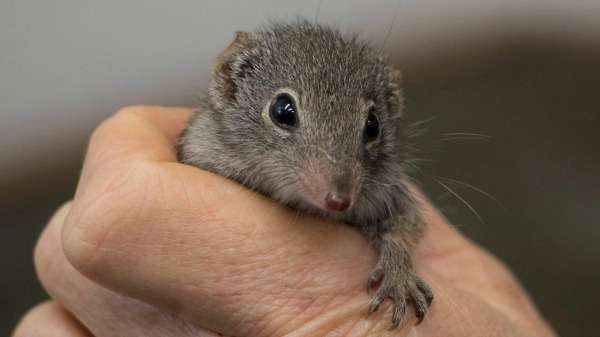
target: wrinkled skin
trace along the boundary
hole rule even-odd
[[[174,143],[190,115],[190,109],[132,107],[121,111],[101,125],[93,135],[74,200],[59,210],[48,224],[36,246],[35,261],[39,277],[54,302],[34,308],[21,322],[12,337],[84,337],[155,337],[215,336],[219,333],[228,336],[331,336],[550,337],[555,336],[542,319],[512,275],[499,261],[462,236],[426,202],[422,202],[427,229],[415,255],[420,272],[430,283],[436,294],[436,301],[423,323],[417,326],[407,324],[396,330],[390,331],[390,312],[385,309],[367,317],[366,308],[369,298],[364,289],[366,277],[376,260],[363,236],[345,225],[292,212],[223,178],[176,162]]]

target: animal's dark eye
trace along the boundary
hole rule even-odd
[[[374,140],[378,137],[379,133],[379,122],[376,115],[372,112],[369,112],[369,114],[365,124],[364,133],[364,138],[366,142],[369,142]]]
[[[269,111],[270,117],[277,125],[288,128],[296,126],[297,122],[297,110],[293,98],[286,94],[280,94],[274,101],[271,106]]]

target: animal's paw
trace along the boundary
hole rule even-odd
[[[370,290],[380,283],[379,288],[370,302],[368,310],[370,314],[378,310],[381,303],[387,298],[391,299],[393,303],[393,311],[392,318],[393,328],[397,328],[403,321],[405,316],[407,302],[410,302],[414,307],[418,325],[424,318],[433,299],[433,293],[428,284],[415,274],[401,275],[397,273],[386,273],[383,269],[378,267],[372,272],[367,285]]]

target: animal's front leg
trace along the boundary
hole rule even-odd
[[[433,299],[433,294],[431,289],[428,284],[419,277],[414,270],[412,252],[413,247],[406,241],[396,238],[389,234],[385,234],[374,239],[373,244],[379,251],[379,257],[378,262],[368,281],[368,288],[371,289],[380,284],[369,305],[369,313],[375,312],[383,301],[387,298],[391,299],[393,303],[393,311],[392,320],[394,328],[398,327],[403,320],[405,315],[407,302],[411,303],[414,307],[418,325],[422,321]]]

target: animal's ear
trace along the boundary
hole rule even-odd
[[[388,78],[390,79],[388,89],[388,107],[392,117],[402,117],[404,108],[404,99],[402,89],[402,74],[400,70],[390,67],[388,72],[390,77]]]
[[[217,61],[213,68],[212,75],[212,81],[209,90],[209,95],[213,103],[217,107],[221,107],[226,104],[235,102],[236,97],[237,85],[240,80],[244,78],[246,72],[253,66],[251,56],[251,51],[256,45],[256,33],[243,32],[238,31],[230,45],[217,57]]]

